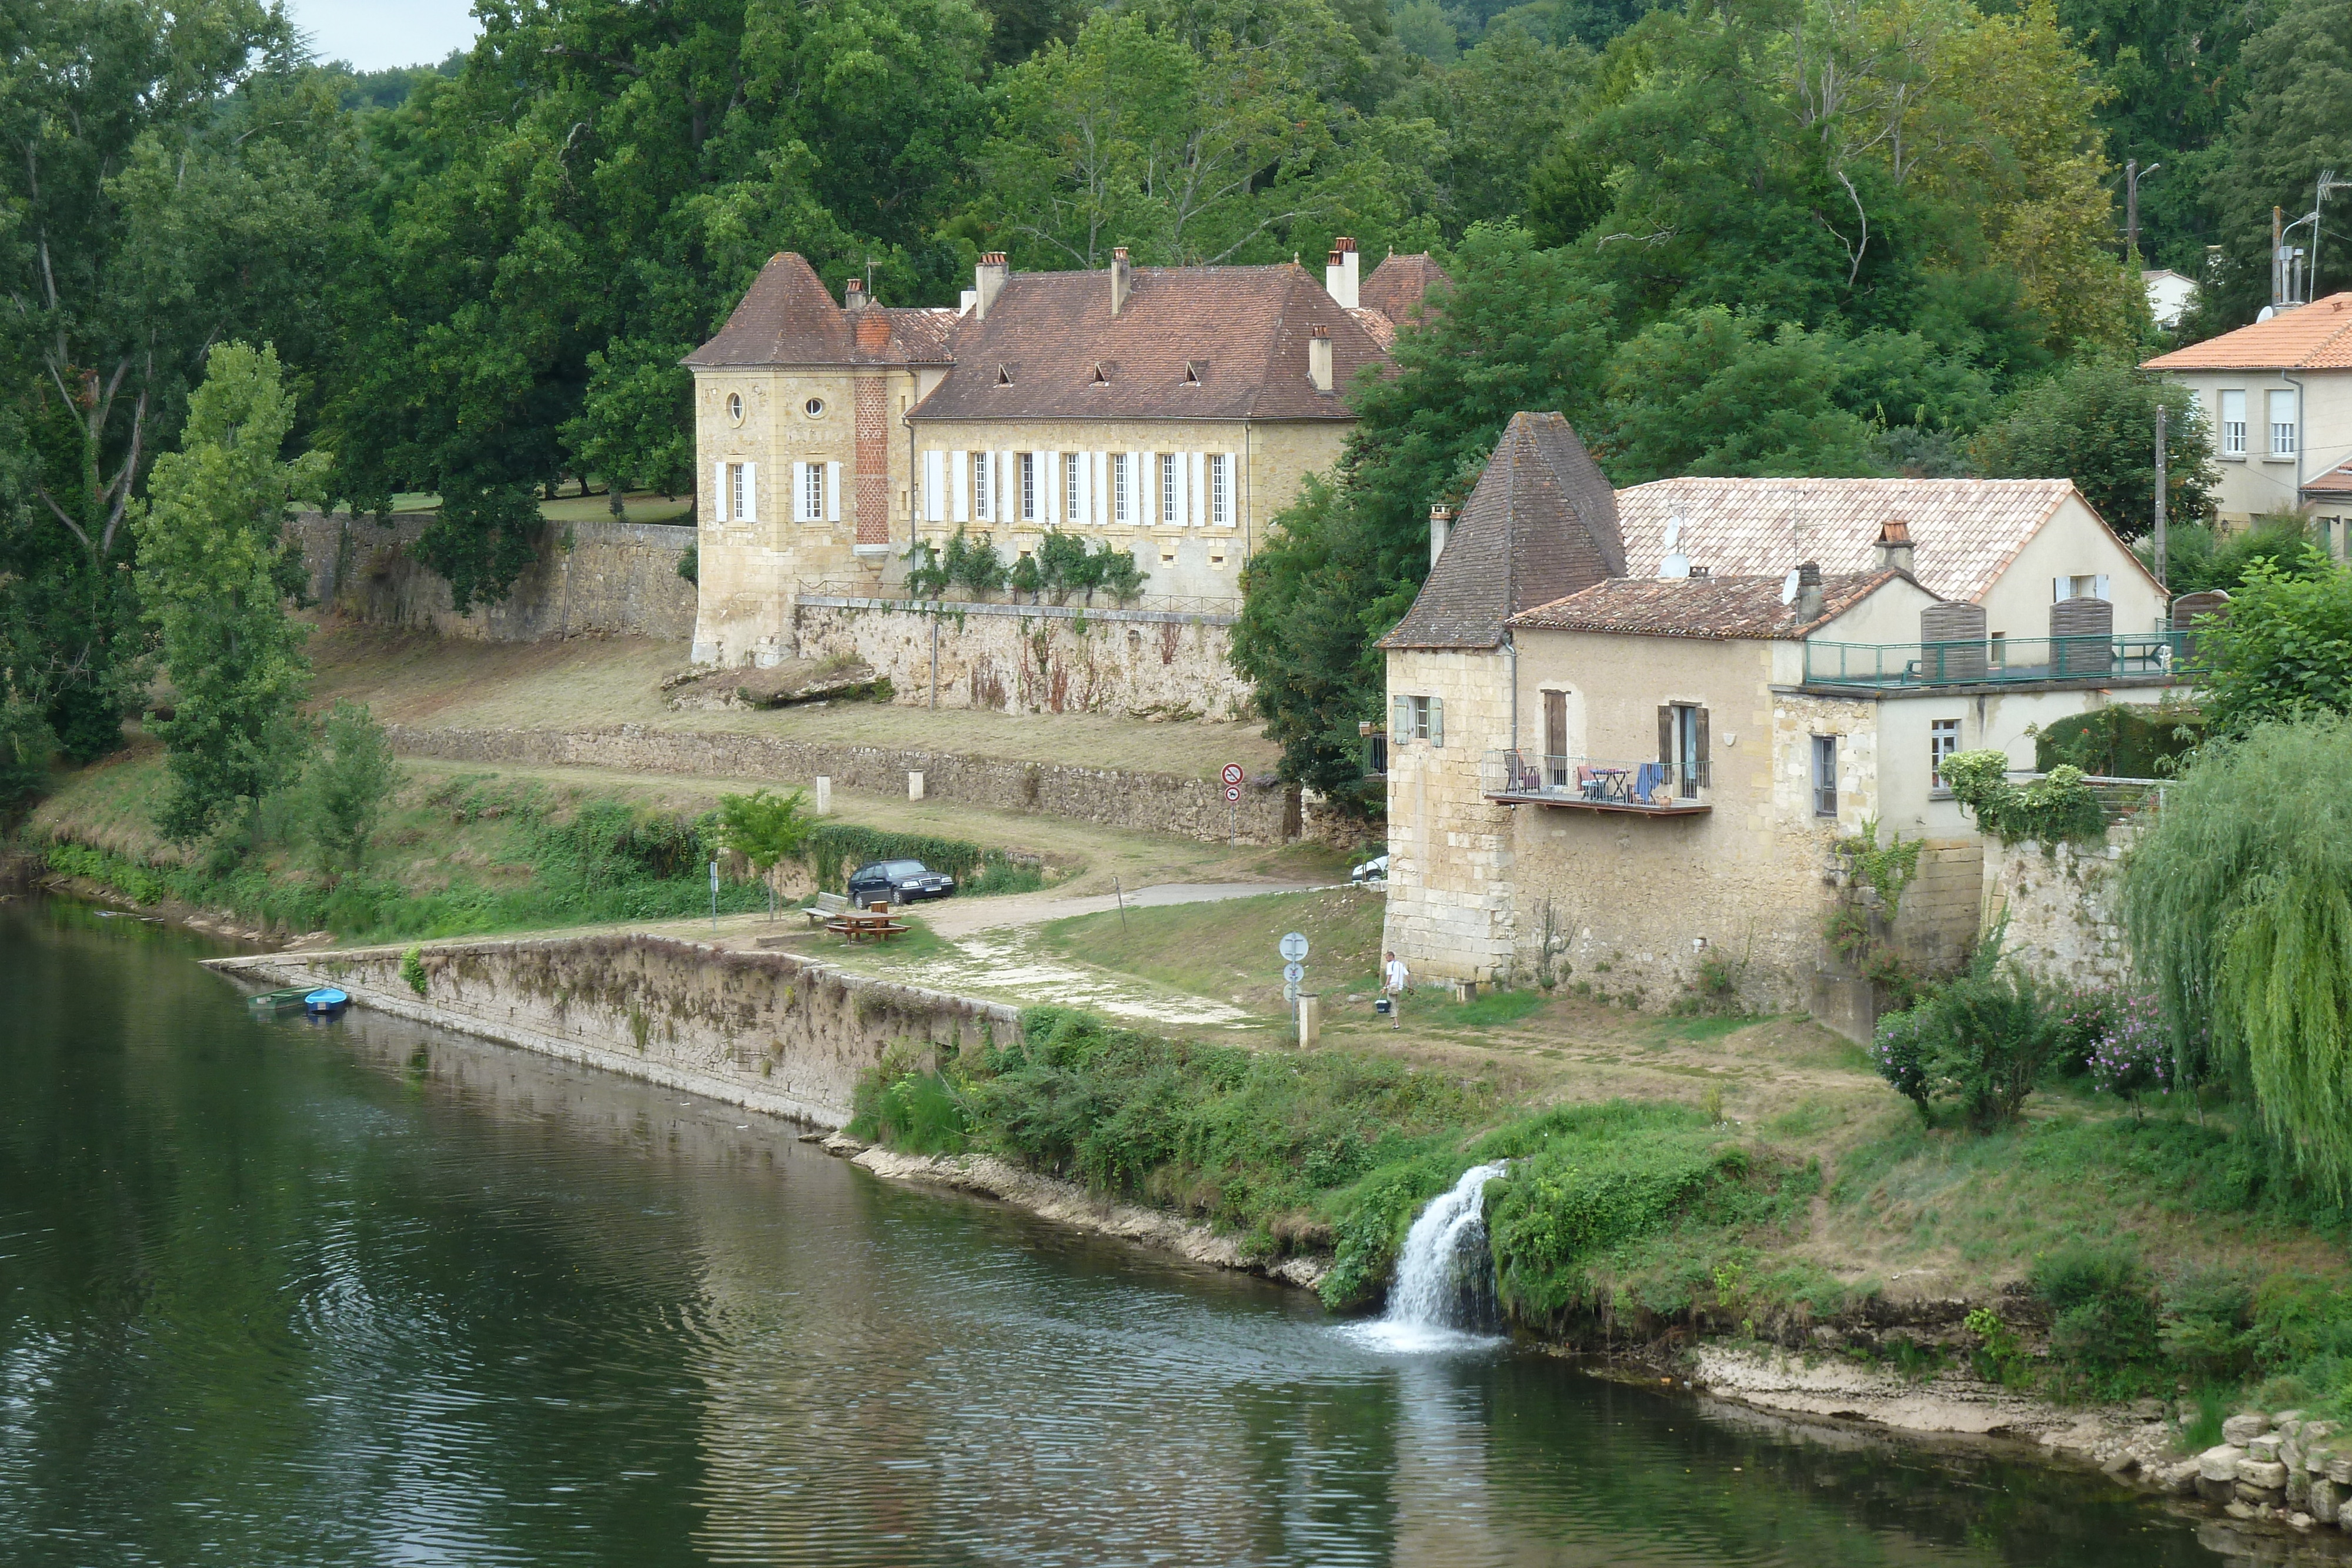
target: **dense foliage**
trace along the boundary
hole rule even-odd
[[[1982,1129],[2012,1121],[2061,1045],[2061,1019],[2042,988],[2018,964],[2003,961],[1998,934],[1981,945],[1966,973],[1936,988],[1927,998],[1879,1021],[1871,1054],[1879,1073],[1927,1115],[1932,1101],[1957,1103],[1969,1124]]]
[[[2200,627],[2196,638],[2205,709],[2217,733],[2239,733],[2263,722],[2352,711],[2352,569],[2334,566],[2313,546],[2292,570],[2255,560],[2231,595],[2227,613]]]

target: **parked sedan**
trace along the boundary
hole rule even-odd
[[[950,896],[957,886],[952,876],[929,870],[919,860],[896,860],[865,864],[849,876],[846,889],[852,903],[861,907],[883,900],[895,904]]]
[[[1389,871],[1389,855],[1385,852],[1354,867],[1350,874],[1351,882],[1360,884],[1385,883]]]

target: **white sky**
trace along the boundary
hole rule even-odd
[[[322,62],[346,59],[362,71],[404,66],[436,64],[454,50],[467,47],[480,32],[468,0],[287,0],[287,11],[298,28],[310,37],[317,57]]]

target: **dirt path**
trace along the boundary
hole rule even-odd
[[[981,931],[1040,924],[1067,917],[1108,912],[1121,906],[1137,909],[1318,890],[1322,883],[1278,881],[1238,881],[1213,883],[1169,883],[1101,894],[1073,896],[1055,890],[984,899],[960,899],[922,906],[919,915],[936,935],[954,941]]]

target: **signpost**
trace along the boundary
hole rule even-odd
[[[709,862],[709,868],[711,915],[714,935],[719,930],[719,862],[714,858]]]
[[[1244,772],[1240,764],[1229,762],[1223,766],[1221,775],[1225,787],[1225,797],[1229,805],[1229,844],[1237,843],[1237,810]]]
[[[1307,939],[1301,933],[1290,932],[1280,939],[1278,949],[1285,961],[1284,977],[1286,1001],[1295,1007],[1298,1002],[1305,976],[1304,961],[1309,950]]]

